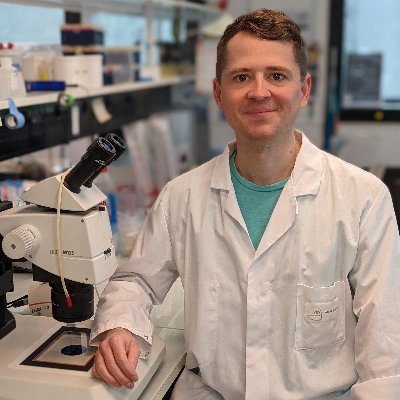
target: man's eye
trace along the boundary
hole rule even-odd
[[[286,77],[283,73],[273,73],[272,76],[273,80],[278,81],[282,81],[287,78]]]
[[[236,75],[234,79],[239,82],[244,82],[248,80],[248,76],[244,74],[238,74],[240,75]]]

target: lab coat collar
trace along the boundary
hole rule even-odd
[[[296,160],[291,179],[296,197],[304,195],[317,195],[320,186],[322,171],[322,163],[323,153],[316,146],[312,144],[303,132],[297,131],[301,136],[301,147]],[[217,189],[229,191],[233,188],[231,181],[229,162],[229,157],[236,148],[236,141],[231,141],[226,147],[223,153],[217,157],[211,180],[211,187]]]
[[[292,174],[292,182],[296,196],[309,195],[317,195],[320,187],[322,174],[323,162],[323,152],[314,145],[309,140],[303,132],[297,131],[301,136],[301,147],[296,159],[295,165]]]
[[[215,189],[219,189],[229,191],[233,188],[231,180],[229,161],[230,156],[236,148],[236,141],[234,140],[227,145],[223,153],[216,158],[215,164],[211,179],[211,187]]]

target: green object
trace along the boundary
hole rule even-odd
[[[269,185],[257,185],[243,178],[238,172],[235,165],[236,152],[234,152],[230,158],[230,165],[231,177],[239,207],[246,225],[253,247],[257,249],[280,195],[288,179]]]

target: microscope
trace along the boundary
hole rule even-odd
[[[91,377],[90,369],[94,363],[95,348],[89,345],[89,340],[92,323],[90,319],[94,313],[94,286],[107,280],[113,273],[117,265],[109,217],[105,204],[106,197],[93,182],[102,170],[119,157],[126,147],[124,142],[117,134],[109,134],[105,137],[99,137],[90,145],[77,165],[64,173],[46,179],[33,186],[22,195],[25,205],[13,206],[12,202],[0,201],[0,374],[1,399],[23,400],[34,397],[45,400],[78,398],[112,400],[135,400],[144,391],[166,355],[166,344],[156,333],[153,337],[151,352],[146,360],[139,360],[137,367],[139,378],[133,391],[110,387]],[[28,261],[32,264],[33,281],[43,282],[51,288],[52,317],[24,315],[24,311],[12,314],[7,308],[6,293],[13,290],[12,263]],[[177,352],[174,338],[172,348],[172,362],[170,366],[175,371],[184,356],[183,337]],[[149,392],[159,393],[160,383],[157,379]],[[171,372],[160,376],[169,383]]]
[[[94,313],[94,286],[108,279],[114,271],[117,265],[108,212],[106,206],[106,196],[92,183],[104,168],[119,157],[126,147],[121,137],[114,132],[93,141],[77,165],[66,172],[46,179],[33,186],[20,197],[27,205],[15,206],[9,201],[0,201],[0,339],[16,328],[15,317],[7,310],[6,293],[13,290],[12,261],[28,261],[32,263],[33,281],[48,282],[51,288],[52,316],[58,321],[69,324],[90,319]]]

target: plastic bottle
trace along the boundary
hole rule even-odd
[[[26,91],[21,69],[18,65],[12,65],[12,58],[8,57],[0,57],[0,97],[8,97],[15,98],[22,97],[26,96]]]

